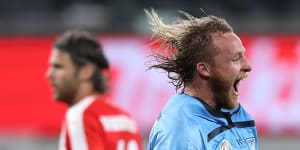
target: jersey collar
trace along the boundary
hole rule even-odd
[[[201,99],[197,97],[191,96],[192,97],[196,99],[200,102],[201,102],[205,109],[212,115],[216,117],[225,118],[227,118],[229,114],[229,116],[231,116],[239,111],[241,106],[240,105],[239,103],[235,108],[231,109],[226,109],[222,108],[221,110],[217,110],[213,108],[206,103]]]

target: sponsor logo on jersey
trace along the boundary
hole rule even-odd
[[[127,131],[132,133],[136,133],[137,132],[137,128],[134,120],[133,119],[128,117],[129,116],[121,115],[112,115],[110,116],[101,116],[100,119],[99,119],[102,124],[104,128],[104,130],[111,132],[116,132]]]
[[[247,138],[246,140],[250,148],[250,150],[255,150],[256,146],[256,141],[255,137],[250,137],[252,138]]]

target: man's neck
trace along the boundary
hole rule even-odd
[[[209,87],[205,85],[207,85],[207,83],[198,83],[192,82],[194,83],[186,84],[185,87],[184,93],[188,94],[188,95],[196,97],[202,100],[210,106],[210,107],[215,108],[216,108],[216,103],[213,98],[213,93]]]
[[[88,96],[95,95],[99,95],[100,93],[94,90],[93,86],[91,85],[84,85],[86,86],[81,85],[78,89],[75,96],[74,97],[72,101],[72,104],[68,106],[76,105],[75,104],[79,102],[83,99]]]

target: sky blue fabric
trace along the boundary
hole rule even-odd
[[[175,94],[168,102],[162,111],[154,124],[150,134],[148,148],[148,150],[222,150],[230,150],[230,148],[234,150],[258,150],[258,140],[256,127],[252,118],[240,104],[235,108],[230,110],[222,109],[219,111],[212,108],[205,103],[200,99],[184,94]]]

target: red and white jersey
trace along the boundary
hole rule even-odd
[[[122,110],[111,102],[107,97],[103,96],[99,97],[93,96],[88,96],[75,105],[70,107],[66,113],[65,122],[63,126],[62,131],[60,137],[59,146],[59,150],[142,150],[142,141],[135,122],[128,114],[128,113]]]

